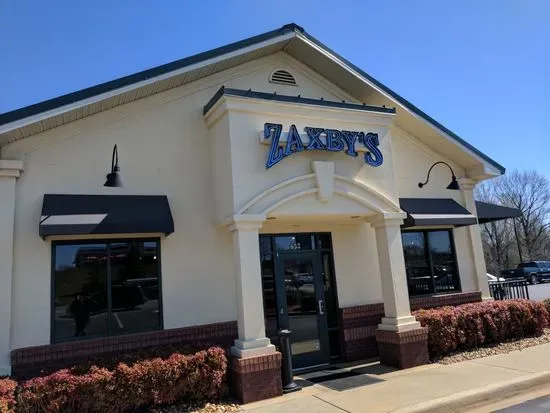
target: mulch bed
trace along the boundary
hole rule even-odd
[[[148,413],[182,413],[186,412],[193,413],[233,413],[239,410],[240,406],[229,401],[225,402],[215,403],[210,403],[199,405],[194,405],[184,404],[172,406],[162,407],[155,407],[150,409]]]

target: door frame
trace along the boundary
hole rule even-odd
[[[333,308],[330,308],[325,301],[325,308],[327,315],[327,321],[331,319],[329,312],[334,312],[333,321],[328,323],[328,333],[329,341],[328,350],[330,362],[341,361],[343,347],[343,343],[341,335],[341,319],[339,313],[340,309],[338,297],[338,289],[334,255],[334,249],[332,231],[293,231],[267,232],[259,234],[260,250],[262,256],[271,256],[271,265],[275,298],[274,296],[276,329],[279,330],[283,328],[280,311],[281,307],[281,302],[286,299],[284,288],[278,287],[276,283],[281,283],[280,278],[275,276],[281,263],[280,255],[285,253],[298,254],[305,254],[312,253],[316,254],[321,265],[321,273],[327,270],[332,291]],[[276,241],[276,237],[295,236],[309,236],[313,236],[311,247],[300,249],[294,249],[282,250],[277,248]],[[324,268],[324,262],[322,257],[326,254],[330,255],[330,262],[328,268]],[[322,366],[313,366],[302,369],[293,369],[301,372],[306,371],[312,371]],[[275,335],[275,331],[271,330],[271,337],[274,344],[279,345],[278,339]],[[264,301],[265,307],[265,291],[263,291]],[[266,332],[268,327],[266,317]],[[339,347],[333,348],[335,343]],[[270,240],[267,243],[261,240]]]
[[[301,259],[305,261],[310,260],[314,276],[314,290],[316,307],[317,335],[320,347],[319,352],[314,353],[309,356],[293,356],[293,364],[296,360],[294,358],[299,358],[309,365],[298,368],[292,368],[300,371],[314,367],[325,366],[330,363],[330,355],[329,334],[323,284],[321,278],[321,251],[309,250],[302,251],[280,251],[275,253],[275,274],[277,305],[277,313],[279,328],[289,329],[292,333],[289,323],[289,316],[284,273],[284,261],[292,259]],[[306,360],[311,360],[310,364]]]

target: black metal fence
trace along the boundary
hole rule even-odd
[[[522,278],[518,280],[496,281],[489,281],[489,287],[491,296],[496,300],[515,299],[529,299],[528,282]]]

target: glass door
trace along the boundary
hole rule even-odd
[[[329,351],[327,322],[323,282],[321,278],[321,265],[319,254],[312,252],[280,252],[277,260],[276,267],[278,289],[284,293],[278,295],[279,320],[283,328],[288,328],[291,332],[290,338],[293,363],[293,369],[297,369],[329,363]]]

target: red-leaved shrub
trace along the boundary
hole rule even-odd
[[[157,404],[170,404],[182,401],[215,400],[221,396],[225,383],[227,361],[224,350],[215,347],[190,355],[174,354],[166,359],[159,358],[137,362],[130,366],[122,362],[113,370],[93,367],[85,374],[76,374],[70,370],[64,369],[47,376],[34,378],[22,384],[17,395],[17,412],[108,412],[124,412],[133,411],[142,406]]]
[[[547,298],[542,301],[546,307],[547,311],[548,309],[549,315],[550,313],[550,298]],[[549,325],[550,323],[550,316],[549,318]]]
[[[0,413],[13,413],[15,408],[15,390],[18,384],[14,381],[9,379],[0,379]]]
[[[507,340],[539,335],[543,334],[544,329],[549,323],[549,316],[547,308],[543,303],[526,300],[505,300],[467,304],[454,307],[444,307],[417,311],[413,313],[421,324],[428,327],[428,347],[429,353],[432,358],[448,354],[456,350],[463,350],[472,349],[483,345],[499,343]]]

